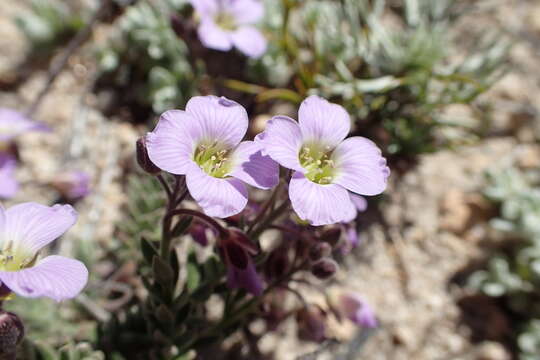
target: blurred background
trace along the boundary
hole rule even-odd
[[[26,357],[42,359],[124,358],[98,351],[104,335],[99,326],[141,296],[137,275],[138,243],[133,237],[143,232],[155,237],[163,199],[157,185],[139,173],[134,161],[135,140],[155,126],[159,114],[168,109],[183,109],[190,96],[211,94],[227,96],[245,106],[251,118],[249,137],[259,133],[273,114],[296,116],[297,105],[307,96],[315,93],[346,107],[354,122],[352,134],[370,137],[383,151],[393,172],[387,192],[369,203],[369,209],[359,217],[361,244],[342,260],[337,278],[305,296],[316,302],[326,294],[345,288],[362,294],[373,307],[381,323],[375,331],[359,336],[351,325],[329,323],[333,340],[322,344],[296,340],[294,321],[260,340],[260,349],[278,359],[332,359],[342,352],[346,359],[485,360],[540,360],[540,2],[534,0],[265,0],[266,14],[258,26],[268,40],[268,49],[262,57],[253,60],[236,51],[220,52],[203,47],[198,38],[193,10],[186,0],[21,0],[0,2],[0,107],[14,109],[50,127],[51,131],[23,134],[7,147],[18,156],[14,176],[21,186],[15,194],[1,194],[5,206],[28,200],[47,204],[70,201],[81,214],[76,225],[53,250],[80,258],[91,270],[90,284],[78,299],[58,305],[47,299],[9,301],[4,307],[17,312],[27,325]]]

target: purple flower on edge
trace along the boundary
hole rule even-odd
[[[77,212],[69,205],[55,205],[50,207],[30,202],[16,205],[6,210],[0,207],[0,283],[2,288],[6,287],[11,291],[23,297],[48,297],[57,301],[72,298],[79,294],[87,283],[88,272],[84,264],[76,260],[55,255],[48,256],[38,261],[38,254],[40,250],[65,232],[76,222]]]
[[[279,178],[279,166],[269,156],[263,155],[261,145],[252,141],[241,141],[248,129],[248,118],[246,110],[239,104],[230,100],[213,96],[198,96],[189,100],[185,111],[171,110],[162,114],[154,131],[147,135],[147,149],[151,161],[163,170],[178,175],[185,175],[187,186],[191,195],[207,215],[222,218],[234,215],[242,211],[247,204],[248,196],[244,183],[263,189],[269,189],[277,185]]]
[[[0,152],[0,198],[4,199],[8,199],[14,197],[19,188],[19,184],[15,178],[15,171],[17,163],[15,157],[8,153],[4,153]]]
[[[46,125],[30,120],[22,114],[14,110],[5,108],[0,108],[0,142],[6,142],[12,140],[19,135],[31,131],[49,131],[50,129]]]
[[[263,55],[267,47],[267,41],[258,29],[251,25],[262,19],[264,12],[264,6],[259,0],[190,0],[200,19],[200,23],[198,29],[198,34],[201,41],[205,47],[222,51],[229,51],[234,46],[246,55],[253,58],[257,58]]]
[[[293,208],[300,218],[308,221],[313,225],[324,225],[350,221],[355,218],[357,211],[349,192],[364,195],[377,195],[384,191],[390,171],[377,146],[371,141],[362,137],[352,137],[345,139],[350,129],[350,118],[344,108],[317,96],[310,96],[302,102],[299,111],[299,123],[286,116],[275,116],[267,123],[265,131],[257,136],[257,141],[263,145],[266,154],[285,167],[294,170],[289,187],[289,195]]]
[[[379,325],[373,310],[367,302],[359,295],[355,293],[351,293],[349,294],[342,294],[339,299],[339,310],[342,315],[350,320],[357,325],[366,328],[374,328]]]

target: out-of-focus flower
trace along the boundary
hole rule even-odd
[[[354,248],[358,246],[360,242],[360,237],[357,230],[355,222],[351,222],[347,223],[341,223],[342,233],[344,237],[345,242],[341,247],[342,254],[346,254],[350,252]],[[356,208],[358,212],[362,212],[366,210],[368,205],[367,201],[364,197],[351,193],[351,199]]]
[[[267,47],[267,42],[262,33],[252,25],[261,20],[264,14],[264,6],[259,0],[191,0],[191,3],[195,9],[200,21],[198,32],[199,37],[204,46],[213,49],[223,51],[227,51],[231,50],[233,46],[249,57],[257,58],[263,55]]]
[[[15,177],[15,171],[17,162],[14,156],[8,153],[0,152],[0,198],[5,199],[13,198],[18,190],[19,184]]]
[[[31,131],[49,131],[50,129],[46,125],[31,120],[22,114],[14,110],[5,108],[0,108],[0,142],[7,142],[13,139],[19,135]]]
[[[30,202],[16,205],[6,210],[0,207],[0,283],[16,294],[25,297],[48,297],[58,301],[75,297],[86,285],[88,277],[88,272],[84,264],[76,260],[54,255],[48,256],[38,261],[38,254],[40,250],[65,232],[76,222],[77,212],[69,205],[55,205],[50,207]]]
[[[90,176],[86,172],[80,171],[70,171],[62,173],[55,177],[51,184],[62,196],[64,198],[69,201],[73,201],[78,200],[86,196],[90,193]]]
[[[301,309],[297,312],[296,318],[298,326],[298,337],[303,340],[318,342],[325,340],[326,324],[326,315],[320,307],[314,305],[310,305]]]
[[[342,294],[339,299],[338,309],[342,316],[343,316],[350,320],[357,325],[366,328],[374,328],[379,325],[374,312],[370,305],[358,294],[354,293],[348,293],[346,294]]]
[[[350,221],[355,218],[357,211],[349,192],[365,195],[377,195],[384,191],[390,171],[377,146],[371,141],[362,137],[353,137],[345,139],[350,129],[350,118],[344,108],[317,96],[310,96],[302,102],[299,111],[299,123],[286,116],[277,116],[268,121],[265,131],[256,138],[264,147],[265,152],[281,165],[294,171],[289,187],[289,195],[293,208],[300,218],[308,221],[313,225],[323,225]]]
[[[188,101],[186,111],[170,110],[161,115],[159,122],[154,131],[147,135],[147,145],[149,157],[157,166],[166,171],[178,175],[186,175],[186,181],[190,194],[207,215],[221,218],[225,218],[241,212],[247,204],[248,195],[244,183],[263,189],[271,188],[278,184],[279,166],[269,156],[263,155],[259,144],[252,141],[241,141],[247,131],[248,117],[245,109],[240,105],[230,100],[213,96],[197,96]]]
[[[253,262],[251,256],[257,253],[257,250],[247,237],[239,231],[235,230],[230,230],[230,236],[224,239],[220,239],[220,248],[222,256],[227,267],[227,282],[229,287],[234,288],[242,288],[256,296],[260,296],[263,291],[263,286],[262,281],[256,270]]]

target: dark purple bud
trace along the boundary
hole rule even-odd
[[[298,336],[301,340],[319,342],[325,340],[326,322],[326,315],[320,307],[314,305],[310,305],[301,309],[297,313],[296,318],[298,326]]]
[[[283,276],[289,270],[290,266],[290,261],[288,247],[280,246],[272,251],[269,256],[265,264],[265,275],[268,280],[277,279]]]
[[[5,284],[1,283],[0,284],[0,302],[4,300],[10,296],[12,292],[11,291]]]
[[[255,266],[250,255],[257,252],[254,244],[249,240],[245,234],[238,230],[234,229],[229,229],[229,236],[225,238],[220,239],[220,250],[227,267],[227,281],[230,288],[242,288],[256,296],[262,295],[263,287],[262,281],[256,271]]]
[[[329,244],[333,247],[336,246],[339,242],[342,230],[340,226],[334,226],[324,230],[320,236],[320,241],[325,242]]]
[[[325,280],[330,278],[337,272],[338,268],[337,263],[333,260],[329,258],[323,258],[312,265],[311,273],[316,277],[320,279]]]
[[[158,175],[161,171],[150,159],[148,155],[147,147],[146,142],[146,137],[144,136],[137,140],[136,145],[136,155],[137,161],[139,165],[143,170],[152,175]]]
[[[322,258],[330,256],[332,249],[330,245],[328,243],[324,242],[316,242],[312,247],[309,252],[309,256],[310,260],[315,262],[316,261],[320,260]]]
[[[16,346],[20,343],[24,336],[24,327],[22,322],[16,314],[0,310],[0,355],[14,355],[16,351]]]

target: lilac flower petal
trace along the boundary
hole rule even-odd
[[[216,50],[223,51],[228,51],[232,49],[232,41],[230,37],[230,34],[222,29],[213,22],[213,20],[207,19],[203,19],[201,23],[198,28],[198,35],[201,42],[205,47]]]
[[[13,241],[13,251],[18,251],[29,256],[33,256],[42,248],[66,232],[69,228],[75,224],[77,217],[77,212],[69,205],[54,205],[50,207],[31,202],[14,205],[6,211],[6,222],[4,230],[4,235],[5,239]]]
[[[267,122],[264,133],[260,134],[256,137],[256,141],[262,144],[266,153],[273,159],[283,166],[287,168],[302,172],[304,171],[299,161],[299,152],[302,145],[302,136],[300,128],[297,122],[290,118],[285,116],[276,116]]]
[[[235,178],[216,178],[208,175],[196,165],[193,165],[186,175],[186,180],[187,186],[191,195],[207,215],[221,218],[225,218],[236,214],[242,211],[247,203],[248,195],[245,185],[239,180]]]
[[[233,43],[236,48],[249,57],[254,58],[258,58],[262,56],[266,51],[267,47],[267,40],[259,30],[254,27],[250,26],[242,26],[231,34],[231,38]]]
[[[352,137],[343,141],[334,151],[332,156],[337,170],[337,175],[333,182],[338,184],[357,194],[368,195],[376,195],[382,193],[386,188],[389,171],[385,159],[381,156],[381,152],[373,142],[363,137]]]
[[[153,163],[163,170],[178,175],[185,174],[192,161],[192,156],[198,140],[203,137],[203,133],[197,121],[189,114],[180,110],[169,110],[161,115],[158,123],[153,132],[147,134],[146,139],[146,143],[148,151],[148,155]]]
[[[336,184],[321,185],[308,180],[301,172],[295,172],[292,177],[289,188],[289,195],[293,208],[300,218],[308,221],[315,226],[331,224],[350,221],[356,217],[356,209],[353,204],[346,189]]]
[[[263,19],[264,13],[264,6],[261,1],[257,0],[236,0],[231,2],[230,9],[228,9],[235,19],[237,24],[243,25],[248,24],[253,24]]]
[[[234,166],[229,175],[241,180],[248,184],[261,189],[269,189],[277,185],[279,181],[279,165],[267,155],[262,155],[262,146],[256,142],[250,141],[244,141],[239,144],[232,155]]]
[[[36,122],[29,119],[21,113],[11,109],[4,108],[0,108],[0,141],[8,141],[21,134],[31,131],[49,131],[50,129],[45,125],[41,123]]]
[[[211,17],[218,12],[218,1],[214,0],[190,0],[191,5],[192,5],[197,13],[200,17],[205,18]]]
[[[350,130],[350,119],[349,115],[343,107],[339,105],[331,103],[321,97],[313,95],[305,99],[302,103],[299,110],[299,123],[302,133],[305,142],[313,141],[333,148],[339,144],[348,134]]]
[[[7,199],[14,197],[17,192],[19,188],[19,184],[15,177],[15,171],[17,163],[15,157],[11,155],[7,154],[0,153],[0,198]]]
[[[350,224],[347,228],[345,232],[345,236],[348,244],[350,244],[351,248],[355,248],[359,243],[359,238],[358,233],[354,224]]]
[[[363,196],[352,193],[349,193],[351,200],[359,212],[363,212],[367,210],[368,204],[367,199]]]
[[[244,289],[255,296],[261,296],[263,291],[263,286],[262,281],[255,268],[253,263],[250,258],[245,269],[241,269],[231,265],[228,266],[227,271],[227,283],[230,288],[240,288]]]
[[[223,97],[209,96],[197,96],[190,99],[186,106],[186,111],[195,118],[200,127],[205,139],[211,142],[217,141],[231,148],[239,144],[247,130],[249,121],[247,113],[243,106],[233,101]]]
[[[341,314],[356,324],[363,327],[368,328],[373,328],[377,327],[378,323],[374,312],[370,305],[359,295],[354,293],[349,294],[343,294],[340,298],[340,310]]]
[[[59,301],[72,298],[78,295],[86,285],[88,278],[88,271],[85,265],[80,261],[59,256],[52,255],[47,257],[40,261],[33,267],[11,272],[0,271],[0,280],[11,290],[20,296],[29,297],[40,297],[45,296],[53,299]]]

